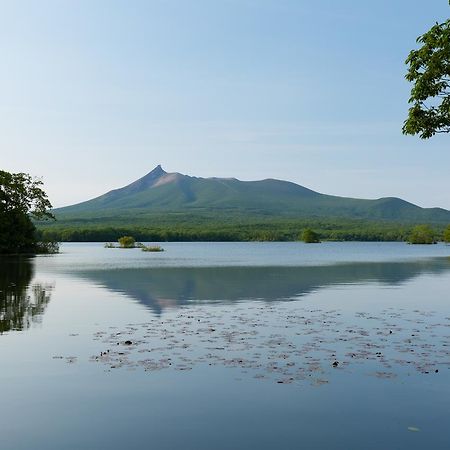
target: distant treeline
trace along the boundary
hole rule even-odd
[[[302,239],[302,234],[305,229],[311,229],[318,234],[321,240],[346,241],[406,241],[414,226],[413,224],[402,224],[390,222],[377,222],[334,220],[336,221],[312,220],[272,220],[267,222],[247,223],[236,223],[223,221],[214,223],[169,223],[153,225],[106,225],[102,224],[92,225],[77,225],[58,223],[49,226],[38,225],[39,239],[66,242],[101,242],[116,241],[122,236],[131,235],[138,241],[148,242],[187,241],[296,241]],[[433,227],[437,240],[441,240],[445,227],[441,225]]]

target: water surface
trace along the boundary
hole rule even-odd
[[[137,250],[104,249],[101,244],[65,244],[60,255],[27,259],[4,258],[0,260],[0,341],[3,395],[1,426],[2,449],[121,449],[125,448],[188,449],[380,449],[449,448],[448,418],[450,411],[450,258],[450,246],[413,246],[397,243],[330,243],[310,246],[297,243],[166,243],[164,253],[144,253]]]

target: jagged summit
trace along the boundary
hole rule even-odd
[[[189,214],[191,218],[195,214],[222,214],[226,218],[230,214],[254,215],[264,217],[337,217],[359,219],[392,220],[431,222],[450,222],[450,211],[437,208],[422,208],[401,199],[391,197],[372,200],[340,197],[322,194],[291,182],[273,179],[254,181],[242,181],[235,178],[204,178],[166,172],[159,163],[155,168],[142,177],[128,185],[108,192],[101,196],[85,202],[55,210],[56,217],[71,220],[108,217],[112,219],[119,218],[123,221],[132,220],[139,216],[146,217],[154,213],[162,214]]]
[[[159,164],[153,169],[148,173],[141,178],[137,180],[133,183],[130,184],[132,184],[144,181],[151,182],[156,180],[167,174],[167,172],[163,169],[161,165]]]
[[[154,169],[139,179],[124,187],[116,190],[110,191],[110,193],[115,192],[125,194],[130,194],[142,191],[147,189],[153,186],[163,177],[168,174],[163,170],[161,165],[157,165]]]
[[[161,164],[158,164],[157,166],[146,175],[143,178],[151,176],[157,177],[160,176],[167,174],[167,172],[162,168]]]

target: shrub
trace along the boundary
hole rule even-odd
[[[408,242],[411,244],[434,244],[436,243],[434,231],[427,225],[419,225],[414,227],[411,233],[408,238]]]
[[[311,229],[308,228],[304,230],[302,236],[302,240],[306,243],[318,243],[320,242],[319,235]]]
[[[135,246],[135,240],[133,237],[129,236],[124,236],[118,239],[118,240],[120,248],[134,248]]]

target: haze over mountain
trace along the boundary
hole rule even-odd
[[[56,218],[63,220],[82,220],[111,219],[129,217],[130,221],[142,216],[165,213],[241,215],[250,216],[277,216],[294,218],[317,217],[338,217],[354,219],[383,220],[394,220],[408,222],[450,222],[450,211],[440,208],[422,208],[399,198],[389,197],[371,200],[341,197],[322,194],[291,182],[273,179],[268,179],[257,181],[241,181],[235,178],[203,178],[174,173],[166,173],[159,164],[145,176],[126,186],[109,192],[96,198],[74,205],[55,209]]]

